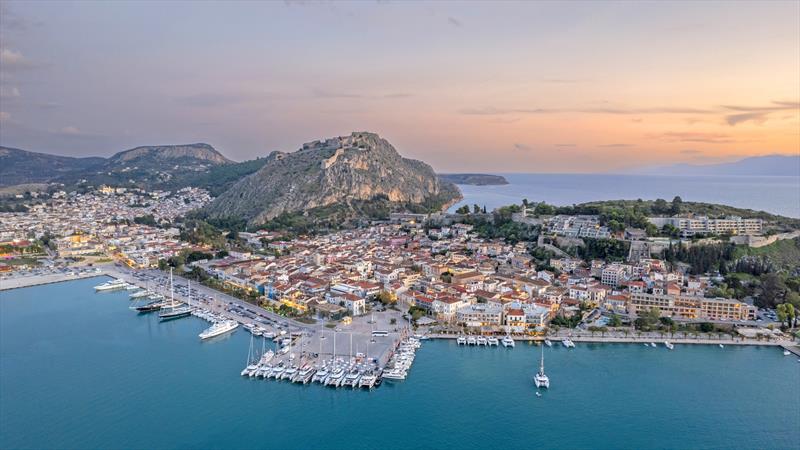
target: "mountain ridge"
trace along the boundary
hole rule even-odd
[[[461,195],[455,184],[439,179],[431,167],[424,162],[402,157],[390,143],[376,134],[367,132],[354,132],[349,135],[308,142],[295,152],[272,152],[260,170],[242,179],[204,208],[204,213],[213,218],[242,217],[252,224],[264,223],[281,215],[335,207],[341,218],[346,219],[366,203],[382,203],[381,210],[417,207],[427,210],[439,209]]]
[[[80,183],[85,179],[87,184],[109,184],[138,185],[150,187],[165,183],[176,177],[181,178],[188,173],[208,172],[215,167],[238,164],[226,158],[211,145],[203,143],[190,144],[142,146],[118,152],[107,158],[101,157],[69,157],[0,146],[0,187],[35,182],[53,182],[71,185]]]
[[[651,167],[645,167],[635,170],[636,174],[659,175],[702,175],[737,176],[741,175],[762,176],[800,176],[800,155],[782,155],[776,154],[763,156],[749,157],[734,162],[701,165],[685,163]]]

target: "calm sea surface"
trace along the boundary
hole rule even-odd
[[[196,336],[207,325],[196,317],[160,324],[154,315],[140,316],[128,310],[127,292],[95,294],[92,289],[102,278],[0,292],[0,448],[46,448],[105,449],[128,448],[290,448],[357,449],[425,448],[481,449],[486,448],[675,448],[796,448],[800,438],[800,367],[796,357],[784,357],[779,349],[677,345],[673,352],[636,345],[578,345],[578,349],[546,348],[546,364],[553,388],[537,399],[530,379],[537,365],[538,348],[520,343],[513,351],[502,348],[458,348],[454,342],[427,342],[419,352],[407,381],[385,384],[373,392],[336,390],[315,385],[301,386],[281,382],[244,379],[238,375],[245,361],[250,336],[242,330],[221,341],[201,343]]]
[[[596,200],[641,199],[649,200],[663,198],[669,201],[677,195],[686,201],[708,202],[765,211],[790,217],[800,218],[800,177],[728,176],[698,177],[591,174],[501,174],[511,183],[500,186],[478,186],[460,185],[465,200],[451,207],[450,212],[464,204],[486,206],[489,211],[496,207],[520,202],[524,198],[532,201],[543,201],[560,206]]]

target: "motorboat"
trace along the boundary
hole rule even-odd
[[[463,336],[458,336],[456,340],[458,345],[466,345],[467,343],[467,338]]]
[[[514,348],[515,346],[515,341],[509,336],[505,336],[501,341],[503,346],[508,348],[509,347]]]
[[[109,281],[93,287],[97,292],[107,291],[118,290],[127,288],[128,284],[124,280],[120,279],[114,279],[116,280]]]
[[[219,336],[225,334],[234,330],[239,326],[238,322],[234,320],[228,320],[224,321],[215,323],[210,327],[199,334],[200,339],[204,340]]]
[[[487,338],[487,344],[490,346],[498,346],[499,344],[499,340],[495,337],[491,337]]]
[[[665,341],[664,344],[669,350],[673,350],[674,346],[673,344],[668,341]]]

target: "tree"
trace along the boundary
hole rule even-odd
[[[481,207],[479,205],[475,204],[473,206],[473,213],[478,214],[481,212]]]
[[[619,315],[615,314],[612,314],[611,316],[608,324],[612,327],[618,327],[622,325],[622,321]]]
[[[390,305],[388,304],[396,303],[396,299],[388,292],[384,290],[382,290],[377,294],[376,299],[382,303],[384,305]]]
[[[705,333],[712,332],[714,329],[714,325],[710,323],[706,322],[702,322],[699,326],[700,331]]]
[[[460,207],[454,211],[458,214],[465,215],[469,214],[470,210],[468,205],[464,205]]]
[[[155,227],[157,224],[153,215],[151,214],[147,215],[134,217],[134,223],[144,225]]]
[[[676,215],[680,214],[683,202],[680,196],[675,196],[672,201],[670,212],[673,216]]]
[[[653,204],[651,208],[654,213],[659,214],[666,214],[670,212],[671,208],[667,202],[663,199],[658,198]]]
[[[761,276],[761,292],[755,302],[756,306],[768,308],[774,307],[783,301],[786,291],[786,287],[782,279],[776,273],[767,273]]]
[[[795,310],[793,305],[789,303],[784,303],[777,305],[776,310],[778,320],[782,323],[785,321],[787,325],[787,327],[791,327],[792,323],[795,318]]]
[[[534,209],[534,213],[536,216],[543,215],[552,215],[556,212],[554,207],[543,202],[539,202]]]

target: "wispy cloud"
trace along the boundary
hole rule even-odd
[[[65,126],[65,127],[60,128],[59,133],[67,135],[81,135],[83,134],[77,127],[73,126]]]
[[[342,91],[334,91],[321,88],[312,88],[312,95],[316,98],[326,99],[345,98],[362,98],[362,95],[350,92]]]
[[[465,108],[458,111],[462,114],[469,115],[495,115],[518,114],[550,114],[573,113],[599,114],[622,115],[657,114],[710,114],[715,112],[714,110],[683,107],[662,107],[640,108],[549,108],[499,108],[491,107],[473,108]]]
[[[463,25],[461,21],[451,16],[448,16],[447,19],[448,23],[453,26],[461,28]]]
[[[702,154],[703,152],[699,150],[693,149],[683,149],[685,150],[681,150],[680,153],[686,155],[695,155]]]
[[[238,94],[205,93],[184,96],[175,98],[174,101],[180,105],[196,107],[220,107],[240,103],[245,100],[245,96]]]
[[[735,114],[726,116],[725,120],[729,125],[734,126],[740,123],[751,121],[759,124],[764,123],[767,119],[768,112],[746,112],[748,113]]]
[[[610,144],[603,144],[597,145],[597,147],[604,148],[624,148],[631,147],[635,146],[633,144],[619,143],[614,143]]]
[[[716,133],[692,132],[667,132],[659,135],[652,136],[658,139],[668,142],[689,142],[715,144],[726,144],[735,142],[729,135]]]
[[[393,93],[385,94],[384,93],[383,98],[393,99],[398,98],[408,98],[413,97],[413,94],[408,93],[404,93],[400,92],[402,93]]]
[[[311,89],[311,93],[312,97],[320,99],[400,99],[413,97],[413,94],[406,92],[370,93],[366,93],[343,90],[336,90],[317,87]]]
[[[773,101],[770,105],[754,106],[730,105],[722,105],[721,108],[731,111],[735,111],[738,113],[725,116],[725,122],[731,126],[735,126],[740,123],[751,122],[761,124],[767,121],[769,114],[774,112],[795,110],[800,114],[800,102],[792,101]]]
[[[768,119],[768,115],[772,112],[794,110],[800,112],[800,102],[788,101],[774,101],[768,105],[757,106],[723,105],[704,108],[683,106],[629,107],[619,106],[576,108],[548,108],[536,107],[504,108],[491,106],[467,108],[460,109],[459,114],[492,116],[503,115],[537,115],[570,113],[593,114],[622,115],[684,114],[699,115],[703,116],[714,115],[723,116],[726,123],[732,126],[740,123],[749,122],[762,123]],[[699,120],[697,118],[686,119],[692,124]],[[570,82],[570,80],[563,80],[553,79],[552,82]],[[642,118],[636,118],[632,121],[641,122]],[[733,110],[737,114],[729,114]]]
[[[533,148],[525,144],[520,143],[516,143],[515,142],[514,147],[516,150],[525,151],[529,151]]]
[[[555,147],[564,148],[576,147],[576,144],[566,143],[558,143],[560,144],[555,144]]]

